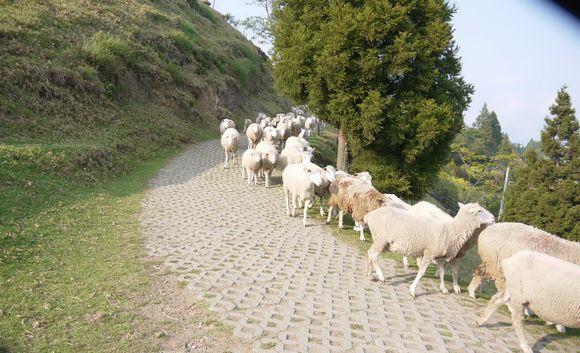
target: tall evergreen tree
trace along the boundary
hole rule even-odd
[[[474,124],[474,128],[478,130],[479,139],[474,147],[475,147],[477,153],[492,156],[496,154],[502,141],[502,133],[500,124],[496,114],[494,111],[489,111],[486,102],[484,105]]]
[[[506,197],[506,215],[505,220],[522,222],[536,226],[550,232],[569,239],[580,240],[580,183],[580,168],[578,154],[578,146],[580,134],[578,121],[571,103],[571,99],[564,85],[558,93],[555,104],[550,107],[550,112],[554,117],[545,119],[546,125],[542,132],[541,155],[532,149],[526,151],[524,155],[525,164],[516,169],[514,173],[514,181],[508,190]]]
[[[426,2],[374,0],[339,0],[330,2],[314,0],[279,0],[274,15],[274,73],[280,89],[298,102],[305,103],[320,117],[338,128],[346,137],[354,171],[365,169],[372,173],[380,190],[418,197],[427,189],[448,154],[450,142],[463,126],[462,114],[469,104],[473,89],[461,76],[461,66],[452,34],[451,19],[454,10],[446,1],[440,0]]]

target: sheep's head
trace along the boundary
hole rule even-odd
[[[273,166],[275,166],[277,162],[278,156],[274,153],[266,153],[262,154],[262,161],[265,162],[269,163]]]
[[[310,168],[306,168],[306,171],[308,175],[311,182],[317,186],[320,186],[322,183],[322,178],[321,174],[319,170],[314,170]]]
[[[325,177],[327,181],[332,182],[335,180],[335,171],[334,167],[330,166],[326,166],[324,169]]]
[[[311,161],[313,154],[311,152],[305,151],[302,154],[302,163],[307,163]]]
[[[489,225],[495,223],[495,217],[488,211],[477,203],[471,203],[467,204],[457,203],[460,207],[459,213],[466,212],[473,216],[477,217],[478,221],[479,221],[480,225]]]
[[[357,177],[365,181],[370,185],[372,185],[372,177],[369,172],[364,171],[366,172],[361,172],[356,174],[356,178]]]

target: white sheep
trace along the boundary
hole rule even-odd
[[[262,154],[262,166],[259,173],[265,177],[265,186],[268,187],[270,186],[270,177],[273,171],[276,167],[279,158],[278,153],[275,147],[266,141],[262,141],[257,145],[255,149]]]
[[[505,279],[499,263],[519,251],[528,250],[543,253],[580,265],[580,243],[566,240],[534,227],[520,223],[505,222],[492,225],[483,230],[477,239],[478,253],[482,262],[475,271],[471,282],[468,287],[469,295],[475,299],[475,291],[480,284],[483,278],[493,278],[498,292],[491,298],[485,311],[492,307],[493,303],[503,296],[503,292],[505,285]]]
[[[262,139],[267,142],[274,146],[278,146],[278,139],[279,141],[278,133],[275,127],[271,126],[268,126],[263,128],[263,134]]]
[[[242,131],[246,132],[249,125],[250,126],[252,124],[252,120],[250,119],[244,119],[244,130]]]
[[[277,124],[276,128],[279,137],[280,147],[281,148],[285,147],[286,140],[291,136],[291,131],[289,125],[285,122],[281,121]]]
[[[263,119],[267,118],[267,115],[261,112],[259,112],[257,117],[255,121],[255,123],[257,123],[259,125]]]
[[[242,180],[247,176],[248,181],[248,185],[250,185],[252,180],[256,186],[258,178],[258,173],[262,166],[262,156],[260,152],[254,149],[247,149],[242,156]]]
[[[264,128],[271,126],[272,122],[272,119],[269,117],[265,117],[267,118],[263,118],[259,124],[262,129],[266,129]]]
[[[434,219],[445,220],[449,221],[453,219],[452,217],[437,207],[437,206],[425,201],[421,201],[416,204],[408,208],[408,211],[413,214]],[[448,262],[451,268],[453,285],[453,289],[456,294],[460,294],[461,290],[458,284],[458,260],[465,255],[465,253],[475,245],[477,240],[478,230],[462,248],[456,257]],[[440,290],[446,294],[447,290],[443,281],[440,281]],[[408,256],[403,256],[403,263],[405,268],[409,268],[408,261]],[[438,266],[435,276],[440,276]],[[420,264],[420,258],[417,258],[417,264]]]
[[[525,353],[533,353],[525,337],[524,324],[524,308],[531,308],[540,318],[570,327],[580,327],[580,266],[576,264],[542,253],[526,250],[522,250],[501,261],[500,266],[505,277],[505,290],[491,302],[481,319],[477,320],[477,325],[482,326],[500,305],[507,304],[512,314],[512,323],[517,334],[520,346]]]
[[[364,218],[364,222],[367,223],[373,238],[373,243],[368,251],[367,264],[367,276],[371,275],[371,266],[374,267],[379,280],[384,282],[384,275],[378,263],[378,256],[383,250],[396,252],[405,256],[421,257],[418,274],[410,287],[411,296],[415,297],[416,286],[431,262],[436,261],[439,268],[440,281],[443,281],[443,267],[445,262],[454,259],[464,245],[481,226],[494,223],[494,216],[477,203],[471,203],[466,205],[460,204],[459,213],[451,220],[439,220],[412,214],[405,210],[393,207],[382,207],[368,213]],[[445,292],[444,286],[441,290]]]
[[[298,198],[304,202],[303,221],[303,225],[307,227],[307,213],[309,205],[315,196],[315,187],[320,185],[322,181],[320,172],[317,170],[312,168],[306,163],[287,165],[282,174],[283,187],[285,198],[287,215],[294,217],[296,209],[296,198]],[[292,210],[290,210],[289,203],[289,197],[291,193],[292,199]]]
[[[496,287],[501,288],[503,284],[503,276],[499,267],[499,261],[508,257],[521,250],[529,250],[546,253],[546,254],[560,258],[573,263],[580,264],[580,243],[568,241],[534,227],[520,223],[503,222],[496,224],[485,229],[480,235],[478,239],[478,253],[482,261],[480,265],[473,274],[472,280],[468,287],[469,295],[475,299],[475,292],[484,278],[492,278],[495,282]]]
[[[248,139],[248,147],[251,148],[255,148],[259,141],[260,142],[262,138],[263,132],[259,124],[253,123],[248,126],[248,127],[246,131],[246,135]]]
[[[283,171],[286,167],[288,165],[301,163],[304,161],[310,161],[312,157],[312,153],[308,151],[304,151],[294,146],[288,146],[284,148],[280,154],[278,162],[278,169]]]
[[[311,131],[316,128],[317,124],[316,118],[314,117],[308,117],[305,121],[304,128],[307,130]]]
[[[224,170],[227,166],[227,162],[231,159],[232,163],[235,163],[235,159],[236,153],[239,148],[240,139],[240,135],[235,128],[229,128],[224,131],[221,137],[221,144],[225,153],[225,157]]]
[[[234,128],[235,130],[235,123],[233,120],[229,119],[223,119],[220,124],[219,128],[220,134],[222,134],[229,128]]]
[[[314,149],[310,146],[308,141],[302,138],[300,138],[296,136],[291,136],[286,140],[285,147],[286,148],[293,147],[297,147],[302,150],[307,150],[311,152],[313,152]]]
[[[293,119],[288,123],[290,123],[291,135],[294,136],[298,136],[300,133],[302,129],[302,127],[301,123],[299,119]]]
[[[301,129],[300,133],[298,135],[299,138],[302,138],[308,141],[310,137],[311,133],[311,130]]]
[[[325,217],[325,213],[323,207],[323,197],[327,192],[330,185],[335,179],[335,168],[329,165],[324,168],[322,168],[315,164],[311,162],[309,158],[307,159],[305,158],[302,163],[306,165],[320,173],[321,177],[321,184],[315,187],[315,196],[318,196],[320,204],[319,206],[320,210],[320,215]],[[315,197],[310,205],[311,206],[317,201]],[[301,201],[298,205],[300,206]]]

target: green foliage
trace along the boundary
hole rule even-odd
[[[242,58],[234,61],[231,66],[232,71],[238,80],[242,87],[244,87],[248,85],[252,77],[256,74],[257,70],[256,64],[251,60],[247,58]]]
[[[524,157],[524,164],[514,170],[514,180],[508,191],[506,201],[506,220],[520,222],[536,226],[549,232],[571,240],[580,240],[580,206],[580,185],[578,184],[580,167],[580,161],[578,157],[579,140],[580,134],[578,121],[575,115],[575,110],[572,106],[570,97],[565,86],[557,93],[556,102],[550,108],[550,112],[554,117],[545,119],[546,125],[542,132],[541,155],[532,149],[525,152]]]
[[[108,33],[101,32],[97,32],[89,42],[85,44],[83,48],[87,52],[89,61],[95,64],[100,69],[109,73],[117,71],[119,65],[124,61],[130,63],[135,59],[134,54],[127,42]]]
[[[473,88],[460,77],[461,66],[452,37],[451,18],[454,10],[444,1],[424,2],[389,2],[374,0],[362,2],[334,1],[330,3],[313,1],[296,2],[282,1],[274,12],[274,71],[278,86],[284,93],[299,102],[306,103],[320,118],[345,131],[352,160],[352,170],[374,170],[379,189],[417,198],[421,196],[436,177],[438,170],[447,157],[450,142],[463,126],[462,113],[467,108]]]
[[[502,136],[501,127],[495,112],[488,110],[487,104],[484,105],[473,126],[476,132],[475,140],[472,144],[472,147],[476,153],[491,156],[496,154],[502,141]]]

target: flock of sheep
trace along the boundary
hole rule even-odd
[[[546,321],[557,324],[558,330],[563,331],[565,326],[580,327],[580,244],[565,240],[533,227],[519,223],[495,223],[494,216],[477,203],[461,204],[456,216],[452,217],[431,203],[424,201],[411,205],[392,194],[382,194],[372,186],[372,176],[366,172],[350,175],[331,166],[321,167],[311,162],[313,150],[308,141],[310,135],[319,122],[314,116],[308,117],[299,109],[293,109],[292,113],[278,114],[274,119],[260,113],[255,122],[245,119],[244,131],[248,139],[248,148],[241,157],[242,177],[250,184],[263,177],[267,188],[270,184],[270,177],[274,169],[281,169],[287,216],[294,216],[298,207],[303,207],[303,225],[307,227],[307,213],[318,197],[320,205],[320,214],[324,216],[323,197],[328,194],[328,225],[331,221],[334,209],[338,209],[338,226],[343,229],[343,214],[351,214],[361,240],[365,240],[363,231],[367,225],[374,239],[367,256],[366,271],[371,280],[373,269],[379,281],[385,280],[377,259],[381,251],[391,251],[403,255],[404,266],[408,267],[408,256],[416,257],[419,270],[410,287],[410,294],[415,297],[417,284],[431,263],[436,264],[442,293],[449,293],[444,283],[444,264],[450,263],[454,293],[460,293],[457,277],[459,260],[476,244],[482,261],[475,272],[468,288],[469,294],[472,298],[484,278],[494,279],[497,291],[476,323],[482,326],[502,304],[507,304],[512,314],[512,321],[523,352],[532,352],[525,338],[523,327],[524,313],[532,311]],[[240,135],[232,120],[225,119],[220,123],[221,143],[225,153],[225,168],[234,161],[236,152],[240,149]]]

